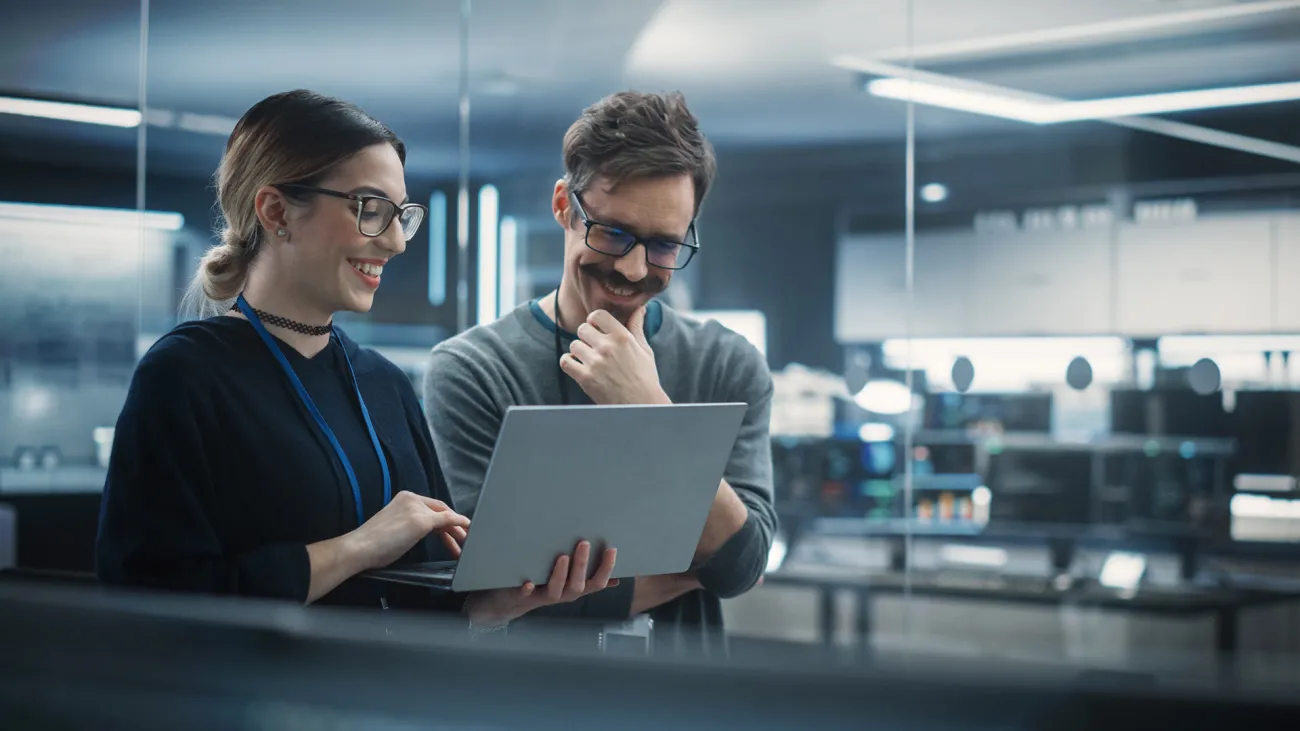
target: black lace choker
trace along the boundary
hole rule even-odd
[[[265,312],[256,308],[252,308],[253,312],[265,323],[286,329],[306,335],[313,336],[329,335],[332,331],[332,325],[328,324],[319,326],[306,324]],[[231,311],[238,311],[238,304],[232,306]]]

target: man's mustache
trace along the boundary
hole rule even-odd
[[[630,289],[637,293],[658,294],[666,288],[666,282],[652,273],[647,275],[644,279],[636,282],[631,281],[615,270],[604,270],[598,264],[591,263],[580,265],[580,269],[588,276],[602,282],[615,289]]]

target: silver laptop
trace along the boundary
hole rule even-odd
[[[592,543],[590,574],[594,574],[606,546],[618,549],[614,578],[678,573],[688,570],[747,408],[743,403],[647,406],[526,406],[507,409],[460,561],[400,565],[368,572],[363,576],[390,581],[446,588],[459,592],[521,586],[526,580],[541,586],[548,581],[555,559],[572,552],[580,539]]]

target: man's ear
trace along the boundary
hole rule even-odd
[[[255,198],[255,210],[260,223],[264,230],[270,231],[287,230],[288,224],[287,216],[288,210],[288,204],[282,192],[272,186],[264,186],[257,191]]]
[[[570,227],[572,216],[570,190],[567,181],[562,178],[556,181],[553,192],[552,205],[554,219],[566,230]]]

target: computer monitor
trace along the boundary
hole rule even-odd
[[[822,513],[829,516],[840,517],[894,518],[902,515],[902,507],[894,477],[901,470],[899,446],[893,441],[865,442],[859,439],[824,439],[817,447],[820,458],[821,498]]]
[[[1236,471],[1243,474],[1266,475],[1297,475],[1300,470],[1300,432],[1296,431],[1300,423],[1300,393],[1288,391],[1238,391],[1236,397],[1233,418],[1234,435],[1237,441]]]
[[[925,428],[938,430],[967,429],[979,423],[998,423],[1005,432],[1050,432],[1052,422],[1052,395],[1047,393],[1001,394],[975,394],[937,393],[926,396],[924,422]]]
[[[1218,393],[1202,395],[1187,389],[1168,389],[1146,391],[1131,389],[1115,389],[1110,392],[1111,418],[1111,431],[1116,434],[1161,435],[1212,438],[1225,438],[1231,436],[1232,428],[1229,417],[1223,406],[1223,395]]]
[[[1090,522],[1090,507],[1093,472],[1092,453],[1076,450],[1046,451],[1019,451],[1009,450],[990,456],[987,483],[992,495],[989,524],[994,526],[1000,523],[1020,523],[1083,524]]]
[[[1105,498],[1099,501],[1097,520],[1104,524],[1134,526],[1160,524],[1203,528],[1216,492],[1216,457],[1196,453],[1194,448],[1150,454],[1143,452],[1126,452],[1111,454],[1106,457],[1104,474]]]

